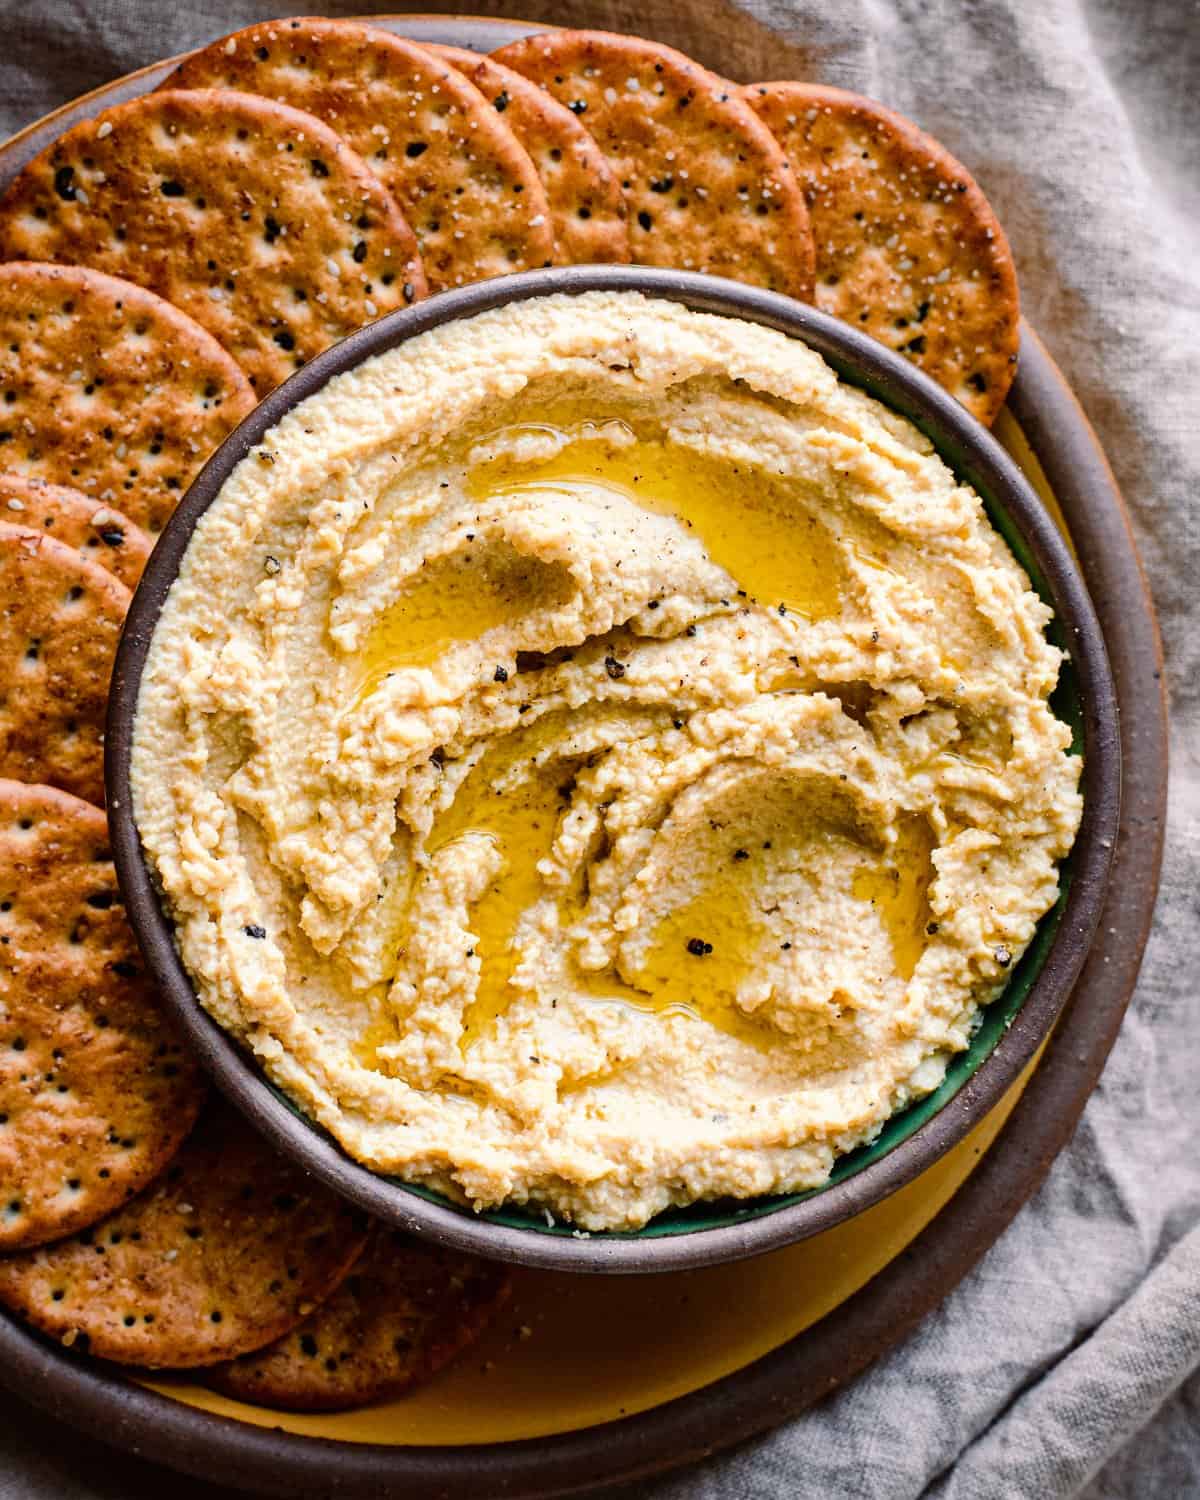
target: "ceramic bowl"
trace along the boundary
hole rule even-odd
[[[1083,963],[1101,908],[1120,810],[1120,755],[1116,701],[1102,634],[1072,552],[1026,478],[1004,449],[946,393],[912,365],[849,326],[786,297],[718,278],[649,268],[588,266],[549,269],[500,278],[443,294],[365,327],[317,358],[269,395],[220,447],[184,497],[153,552],[131,607],[114,669],[107,734],[107,796],[115,862],[129,916],[153,974],[209,1073],[258,1129],[330,1186],[377,1216],[433,1241],[523,1265],[590,1272],[651,1272],[691,1268],[758,1254],[827,1230],[914,1179],[965,1135],[1000,1100],[1049,1034]],[[1062,865],[1061,894],[998,998],[984,1010],[969,1048],[952,1060],[940,1088],[891,1117],[876,1140],[839,1159],[827,1184],[812,1191],[741,1201],[708,1202],[665,1212],[637,1232],[577,1234],[523,1208],[474,1213],[425,1188],[380,1175],[357,1163],[267,1080],[253,1059],[203,1012],[179,956],[133,821],[129,779],[133,721],[141,676],[159,614],[198,521],[238,462],[288,411],[335,376],[432,328],[512,302],[555,293],[575,294],[597,289],[640,292],[779,330],[813,348],[845,379],[916,423],[952,470],[981,494],[987,513],[1056,615],[1050,635],[1067,653],[1053,707],[1072,727],[1083,764],[1084,818],[1074,848]]]

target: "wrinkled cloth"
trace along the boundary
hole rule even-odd
[[[805,1496],[874,1500],[1175,1499],[1200,1495],[1200,1023],[1195,1002],[1200,961],[1200,54],[1200,5],[1194,0],[898,0],[547,0],[471,1],[466,12],[539,11],[547,21],[631,28],[678,44],[736,77],[808,77],[869,92],[918,120],[975,172],[1005,225],[1017,258],[1025,307],[1099,431],[1130,508],[1159,609],[1173,697],[1172,794],[1162,894],[1138,990],[1110,1062],[1073,1140],[1038,1193],[974,1271],[909,1339],[843,1391],[782,1429],[687,1472],[620,1490],[640,1500],[782,1500]],[[145,0],[0,0],[0,135],[112,77],[252,20],[289,13],[289,5],[200,0],[173,7]],[[0,1495],[18,1500],[88,1500],[170,1492],[184,1500],[216,1500],[216,1488],[175,1478],[76,1438],[7,1397],[0,1398]],[[353,0],[327,12],[360,12]]]

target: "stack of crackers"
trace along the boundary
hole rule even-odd
[[[0,973],[0,1301],[64,1344],[106,1359],[156,1367],[203,1366],[217,1388],[264,1403],[316,1411],[374,1400],[430,1374],[480,1331],[508,1287],[498,1268],[424,1247],[366,1221],[275,1154],[205,1092],[199,1072],[146,980],[113,874],[103,804],[103,727],[109,677],[124,615],[156,536],[210,453],[268,391],[354,328],[435,293],[501,274],[555,264],[628,262],[712,272],[809,300],[910,358],[986,424],[999,412],[1016,367],[1019,304],[1012,260],[1001,226],[967,170],[909,121],[860,96],[801,82],[732,85],[672,49],[629,36],[568,30],[537,34],[488,56],[412,43],[360,22],[295,18],[248,28],[188,56],[157,91],[106,110],[67,132],[18,174],[0,204]]]

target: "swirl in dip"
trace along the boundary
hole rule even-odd
[[[895,1109],[935,1087],[1058,894],[1056,863],[1071,846],[1082,811],[1069,732],[1047,705],[1062,657],[1044,638],[1048,612],[981,508],[913,427],[840,381],[804,344],[753,325],[624,292],[539,298],[445,325],[336,378],[292,411],[238,467],[198,525],[157,627],[138,702],[133,763],[135,815],[201,1000],[296,1101],[365,1163],[481,1207],[531,1202],[588,1229],[636,1227],[670,1204],[816,1187],[841,1153],[871,1138]]]

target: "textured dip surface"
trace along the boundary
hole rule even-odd
[[[362,1161],[481,1207],[528,1202],[589,1229],[637,1226],[669,1204],[819,1186],[838,1155],[871,1138],[894,1110],[936,1086],[1053,902],[1081,809],[1069,732],[1048,707],[1062,658],[1044,635],[1050,615],[981,508],[913,428],[846,385],[806,346],[768,330],[630,294],[542,298],[444,326],[335,379],[289,414],[237,468],[198,526],[157,628],[141,688],[133,760],[135,814],[203,1005],[256,1053],[269,1075]]]

